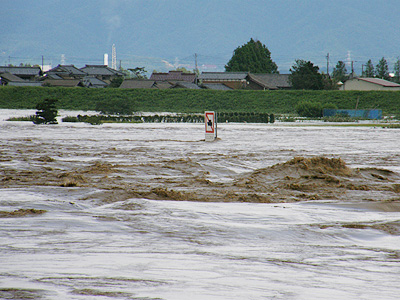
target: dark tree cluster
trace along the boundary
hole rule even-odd
[[[295,63],[290,70],[291,74],[289,75],[289,79],[294,89],[320,90],[324,88],[323,76],[319,72],[319,66],[314,66],[312,62],[298,59]]]
[[[263,73],[279,73],[276,63],[272,61],[271,57],[271,53],[266,46],[259,41],[256,41],[250,38],[250,41],[244,45],[236,48],[232,57],[226,66],[225,65],[226,72],[240,72]]]
[[[36,115],[34,119],[34,124],[58,124],[56,117],[57,117],[58,113],[56,106],[57,99],[45,99],[45,100],[37,104],[36,108],[37,110]]]

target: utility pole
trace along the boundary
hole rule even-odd
[[[329,54],[328,52],[326,57],[327,61],[327,74],[329,78]]]

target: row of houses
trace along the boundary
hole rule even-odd
[[[199,89],[228,90],[242,89],[261,90],[267,90],[290,89],[291,87],[288,74],[252,74],[249,72],[204,72],[198,75],[193,73],[187,73],[180,71],[170,71],[167,73],[153,73],[150,77],[150,79],[139,80],[135,79],[125,79],[119,88],[131,89],[140,88],[161,89],[176,88]]]
[[[124,80],[119,88],[126,89],[167,89],[174,88],[197,89],[230,90],[244,89],[251,90],[286,90],[292,88],[289,79],[289,74],[253,74],[249,72],[204,72],[198,75],[194,73],[190,73],[181,71],[170,71],[166,73],[153,72],[149,79],[124,79],[125,74],[121,71],[115,70],[105,65],[88,65],[79,69],[72,65],[58,65],[58,66],[46,72],[42,72],[40,67],[0,67],[0,85],[19,86],[76,87],[101,88],[107,87],[113,79],[120,78]],[[375,78],[361,78],[355,77],[344,82],[340,89],[343,90],[385,90],[400,91],[400,85],[386,80]]]
[[[194,73],[190,73],[181,71],[170,71],[167,73],[162,73],[154,72],[149,79],[124,79],[120,88],[138,89],[136,88],[157,89],[182,88],[193,89],[213,89],[222,90],[245,89],[262,90],[291,89],[287,74],[252,74],[248,72],[204,72],[198,75]],[[78,87],[101,88],[108,86],[112,80],[119,77],[123,79],[125,74],[121,72],[104,65],[88,65],[79,69],[72,65],[58,65],[58,66],[46,72],[42,72],[40,67],[0,67],[0,84],[14,86],[38,86],[61,87]]]
[[[43,73],[40,67],[18,67],[0,66],[0,85],[19,86],[51,86],[74,87],[81,87],[100,88],[108,86],[113,79],[125,76],[122,72],[115,70],[104,65],[87,65],[84,67],[79,69],[72,65],[58,65],[58,66]]]

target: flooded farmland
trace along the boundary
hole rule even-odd
[[[218,125],[218,140],[207,144],[204,140],[204,125],[159,123],[90,125],[82,123],[61,123],[57,125],[35,125],[30,122],[9,122],[4,120],[10,116],[25,116],[33,111],[0,110],[0,299],[397,299],[399,294],[400,262],[400,130],[375,127],[338,127],[320,123],[230,124],[223,123]]]

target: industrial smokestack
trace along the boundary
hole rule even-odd
[[[104,54],[104,65],[107,66],[108,66],[108,54],[106,54],[108,53]]]

